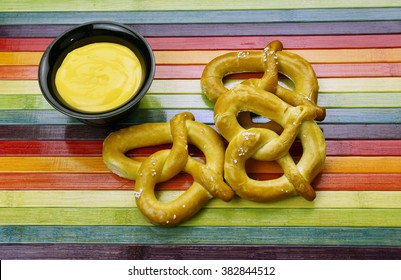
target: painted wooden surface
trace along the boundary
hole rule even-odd
[[[277,259],[401,259],[401,1],[249,1],[75,1],[19,1],[3,0],[0,4],[0,259],[195,259],[273,258]],[[213,127],[213,104],[201,95],[199,79],[206,63],[216,56],[229,51],[262,49],[269,41],[280,39],[285,48],[308,59],[316,71],[320,86],[318,104],[327,107],[327,118],[319,124],[327,140],[327,161],[324,168],[311,185],[318,191],[316,201],[308,202],[299,197],[278,202],[262,204],[236,198],[229,204],[214,199],[195,217],[176,228],[166,229],[152,226],[136,208],[133,190],[134,182],[114,176],[104,165],[101,157],[102,141],[110,132],[125,126],[146,122],[165,122],[181,111],[191,111],[197,120]],[[37,69],[42,53],[58,34],[77,24],[98,19],[117,21],[127,24],[144,35],[154,50],[157,64],[156,77],[138,112],[110,127],[90,127],[57,112],[42,97],[37,81]],[[193,182],[191,175],[179,174],[170,181],[157,185],[160,198],[168,200],[182,193]],[[247,167],[252,178],[265,180],[280,177],[281,170],[276,163],[249,161]],[[130,155],[142,159],[169,145],[136,149]],[[229,77],[227,84],[231,85],[258,74],[237,74]],[[303,150],[298,142],[290,150],[298,158]],[[190,147],[191,156],[203,157],[197,148]]]

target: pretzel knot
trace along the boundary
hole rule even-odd
[[[108,168],[118,175],[129,179],[136,180],[135,189],[135,197],[138,208],[152,223],[163,226],[174,226],[189,218],[199,211],[211,198],[216,197],[229,202],[234,195],[233,190],[223,181],[224,145],[220,137],[213,129],[206,125],[195,121],[192,113],[182,113],[177,115],[168,123],[160,123],[144,124],[122,129],[109,135],[105,140],[103,146],[103,159]],[[175,200],[167,202],[159,201],[154,192],[156,184],[169,180],[182,171],[191,174],[194,179],[193,184]],[[124,155],[128,151],[140,147],[159,145],[172,143],[171,149],[161,150],[151,155],[142,162],[137,161]],[[205,156],[205,164],[191,157],[188,153],[188,143],[198,146]]]
[[[313,200],[316,195],[310,183],[321,170],[325,160],[326,147],[323,133],[313,119],[323,119],[325,115],[325,109],[316,105],[318,88],[316,76],[310,64],[302,58],[294,54],[282,51],[282,46],[280,42],[274,41],[267,46],[263,52],[251,52],[229,53],[212,60],[206,67],[201,79],[201,83],[204,94],[210,99],[216,102],[214,110],[215,125],[218,130],[229,143],[225,154],[224,175],[227,182],[239,196],[252,200],[264,202],[283,198],[298,194],[309,200]],[[246,161],[250,158],[262,161],[275,161],[282,167],[284,175],[276,179],[259,181],[249,178],[246,172]],[[225,75],[238,72],[264,72],[263,77],[259,79],[248,79],[230,89],[225,88],[222,80]],[[296,164],[288,151],[297,137],[302,142],[303,154]],[[279,73],[288,77],[294,84],[296,90],[291,90],[278,85]],[[250,116],[251,112],[271,120],[267,123],[261,124],[253,123]]]

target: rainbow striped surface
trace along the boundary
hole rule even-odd
[[[0,259],[268,259],[401,259],[401,1],[385,0],[296,1],[292,0],[268,1],[257,0],[239,1],[200,1],[46,0],[2,0],[0,4]],[[309,202],[300,197],[272,203],[256,203],[237,198],[228,204],[214,199],[196,216],[176,228],[161,228],[151,225],[136,208],[134,197],[134,182],[116,176],[107,169],[102,160],[102,141],[110,132],[130,125],[147,122],[166,122],[179,112],[192,111],[197,121],[213,126],[213,104],[201,95],[200,76],[204,67],[211,59],[228,51],[263,49],[271,40],[282,40],[284,48],[302,56],[310,61],[317,74],[320,87],[318,104],[327,108],[327,118],[319,124],[327,141],[327,160],[324,168],[313,183],[318,195],[315,201]],[[37,81],[38,66],[42,53],[57,35],[74,25],[99,19],[121,22],[142,33],[154,50],[157,65],[155,79],[139,108],[139,112],[110,127],[91,127],[63,115],[51,107],[42,96]],[[192,183],[191,176],[183,173],[157,187],[158,194],[165,199],[175,197]],[[248,171],[256,179],[275,178],[281,171],[277,164],[249,161]],[[164,146],[136,149],[131,156],[143,159]],[[229,76],[228,83],[239,82],[245,75]],[[292,152],[299,155],[302,150],[296,142]],[[195,148],[191,153],[195,156],[201,156]]]

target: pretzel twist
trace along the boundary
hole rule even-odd
[[[302,58],[294,54],[282,51],[282,46],[280,42],[274,41],[267,46],[263,52],[232,52],[216,58],[207,65],[201,79],[202,90],[209,99],[216,102],[214,110],[215,126],[229,143],[225,155],[224,176],[227,182],[239,196],[256,201],[268,201],[280,199],[297,194],[301,195],[308,200],[313,200],[316,195],[310,183],[321,170],[325,160],[326,147],[323,134],[313,119],[323,119],[325,115],[325,109],[316,105],[318,88],[316,76],[310,64]],[[277,179],[260,181],[250,179],[245,170],[246,160],[252,157],[257,160],[268,161],[277,161],[282,168],[284,175]],[[262,79],[248,79],[230,90],[225,87],[222,80],[225,75],[240,72],[264,72]],[[300,138],[304,152],[298,163],[294,162],[288,151],[296,138]],[[290,77],[296,87],[294,91],[286,89],[278,84],[278,72]],[[266,117],[271,121],[264,124],[254,124],[250,117],[250,112]]]
[[[293,53],[284,51],[281,42],[277,41],[273,41],[262,51],[249,51],[231,52],[215,58],[206,65],[201,77],[201,83],[202,91],[211,101],[216,102],[218,97],[228,90],[224,85],[223,78],[228,75],[238,73],[254,72],[264,73],[262,79],[251,79],[244,82],[265,90],[276,95],[292,106],[305,105],[316,109],[316,120],[323,120],[325,117],[325,108],[317,106],[318,84],[315,72],[308,61]],[[293,83],[295,87],[294,91],[288,89],[278,84],[278,72],[289,78]]]
[[[122,129],[109,135],[105,140],[103,146],[103,159],[108,168],[120,176],[136,181],[135,188],[135,197],[138,208],[152,223],[163,226],[174,226],[189,218],[199,211],[211,198],[217,197],[225,201],[230,201],[234,195],[233,190],[223,181],[224,145],[220,137],[213,129],[206,125],[195,121],[191,113],[177,114],[169,123],[162,123],[144,124]],[[155,184],[169,180],[182,171],[191,174],[195,181],[186,191],[173,201],[167,202],[162,202],[158,200],[154,192]],[[173,148],[156,152],[142,162],[137,161],[126,156],[126,152],[134,148],[164,144],[171,143]],[[204,153],[206,160],[204,164],[188,155],[188,143],[195,145]]]

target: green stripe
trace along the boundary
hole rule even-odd
[[[1,96],[2,100],[0,104],[0,110],[23,110],[27,109],[31,110],[46,109],[52,109],[52,107],[45,99],[42,95],[23,95],[25,94],[17,95],[11,95],[5,94]]]
[[[399,93],[401,88],[401,78],[397,77],[389,77],[385,78],[322,78],[318,79],[319,85],[319,96],[323,93],[381,93],[388,92]],[[200,82],[197,78],[196,80],[154,80],[148,93],[153,94],[167,94],[171,93],[188,94],[200,94]],[[40,95],[41,93],[37,80],[0,80],[0,94],[21,94]],[[230,88],[241,81],[231,79],[225,81],[226,87]]]
[[[319,94],[318,100],[318,104],[327,108],[394,108],[401,107],[401,93],[342,93],[340,94],[333,93],[329,94]],[[200,94],[182,94],[178,95],[172,94],[159,94],[155,95],[149,94],[144,97],[140,104],[140,109],[185,109],[189,108],[194,109],[208,109],[213,108],[213,104],[209,100]],[[13,95],[3,94],[0,106],[0,110],[47,110],[52,108],[42,95],[26,95],[22,94],[18,95],[12,94]]]
[[[251,245],[304,245],[317,246],[321,245],[336,246],[401,246],[401,228],[329,227],[184,227],[168,228],[132,226],[16,226],[0,226],[0,243],[93,243],[153,245],[167,244],[172,245],[190,244]]]
[[[194,217],[182,225],[187,226],[297,226],[350,226],[373,227],[401,227],[401,209],[203,209]],[[50,225],[48,226],[61,225],[132,225],[149,226],[151,225],[141,213],[138,209],[134,208],[0,208],[0,225]]]
[[[188,23],[192,24],[197,23],[241,23],[245,22],[252,23],[283,22],[316,22],[349,21],[368,21],[398,20],[401,13],[401,9],[397,8],[375,8],[361,9],[316,9],[294,10],[260,10],[238,11],[232,10],[220,11],[200,11],[196,10],[178,11],[144,11],[114,12],[53,12],[39,13],[41,12],[6,13],[0,14],[3,20],[3,24],[9,25],[22,24],[52,24],[56,22],[59,24],[78,24],[90,21],[101,20],[116,21],[128,24],[165,24]]]
[[[297,209],[304,208],[323,209],[334,208],[339,209],[354,208],[375,209],[380,208],[385,209],[396,208],[401,208],[401,191],[318,191],[316,199],[312,202],[306,200],[299,196],[275,202],[267,203],[258,203],[236,197],[229,203],[224,202],[218,199],[211,200],[204,208],[234,208],[246,209],[258,208]],[[54,191],[39,190],[37,191],[33,190],[25,191],[21,190],[11,191],[4,190],[0,192],[0,208],[7,207],[19,208],[30,207],[34,208],[41,207],[78,207],[82,208],[103,207],[113,207],[117,208],[132,207],[136,207],[134,191],[116,191],[92,190],[88,191],[70,190],[64,191],[60,190]],[[182,191],[163,191],[157,193],[157,197],[163,201],[171,201],[184,192]]]
[[[351,92],[347,93],[343,92],[345,93],[337,94],[338,93],[324,94],[320,93],[318,97],[318,104],[324,107],[329,108],[397,108],[401,107],[401,93],[389,93],[385,92],[379,93],[359,93]]]
[[[192,94],[185,95],[187,94],[173,95],[175,94],[146,95],[140,103],[140,109],[189,109],[187,108],[196,109],[208,109],[213,108],[213,104],[204,97],[200,93],[196,95]],[[2,101],[0,104],[0,110],[47,110],[52,108],[42,95],[2,95]]]
[[[367,109],[363,108],[353,109],[329,109],[326,110],[326,117],[322,124],[401,124],[401,108],[373,108]],[[78,120],[66,116],[55,110],[0,110],[0,124],[4,125],[29,124],[42,125],[82,124]],[[213,124],[213,110],[193,109],[189,107],[185,109],[168,109],[164,110],[158,109],[142,109],[132,113],[127,118],[120,121],[120,124],[128,125],[153,122],[164,122],[168,121],[177,114],[187,110],[194,114],[196,121],[208,124]],[[264,122],[265,120],[261,118],[256,118],[254,122]]]
[[[271,1],[257,0],[241,1],[221,0],[217,1],[207,0],[202,1],[196,0],[191,0],[183,1],[179,0],[161,1],[144,1],[138,0],[134,1],[92,0],[83,1],[77,0],[66,1],[60,0],[22,0],[18,1],[6,0],[2,0],[0,7],[0,11],[120,11],[139,10],[143,11],[162,10],[220,10],[229,9],[233,10],[242,9],[288,9],[325,8],[384,7],[396,7],[401,5],[397,1],[389,0],[378,1],[372,0],[361,0],[349,1],[345,0],[331,1],[323,1],[317,0],[303,1],[293,0]]]

